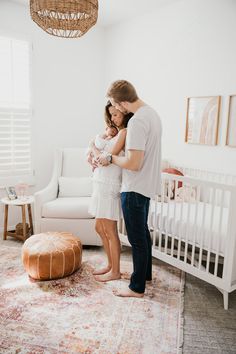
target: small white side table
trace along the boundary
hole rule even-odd
[[[6,240],[8,236],[12,236],[16,238],[24,241],[26,240],[28,236],[26,232],[26,207],[27,205],[28,213],[28,217],[29,221],[30,229],[29,231],[31,236],[33,233],[33,225],[32,216],[31,205],[34,201],[34,197],[32,196],[27,196],[22,199],[18,198],[14,200],[10,200],[7,198],[2,198],[1,201],[5,206],[4,209],[4,228],[3,239]],[[22,215],[23,236],[16,234],[16,231],[8,231],[8,212],[9,206],[16,206],[21,207]]]

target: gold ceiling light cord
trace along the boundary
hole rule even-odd
[[[60,37],[69,38],[77,38],[83,36],[90,28],[96,24],[98,15],[98,0],[64,0],[66,1],[58,0],[30,0],[30,11],[31,17],[36,24],[49,34]]]

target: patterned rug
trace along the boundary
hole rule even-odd
[[[39,282],[30,280],[28,276],[24,271],[21,261],[21,244],[17,243],[13,246],[8,245],[9,240],[0,244],[0,353],[71,353],[128,354],[181,353],[183,333],[183,291],[184,283],[182,274],[179,270],[154,260],[153,272],[154,276],[152,284],[147,286],[147,290],[143,299],[120,298],[113,295],[112,289],[125,288],[129,285],[129,279],[132,268],[131,255],[123,255],[121,264],[122,280],[105,283],[100,283],[94,280],[91,270],[104,264],[105,257],[99,248],[95,250],[87,249],[83,251],[83,261],[82,268],[71,276],[59,280]]]

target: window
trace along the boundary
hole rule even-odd
[[[30,93],[30,43],[26,41],[0,36],[0,177],[1,185],[12,183],[16,181],[23,180],[29,182],[29,177],[32,176],[31,136],[31,117],[32,115]]]

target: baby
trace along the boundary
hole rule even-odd
[[[96,158],[96,150],[98,154],[99,153],[104,150],[109,141],[113,138],[118,134],[118,129],[114,126],[107,126],[104,133],[96,135],[95,139],[90,142],[89,147],[88,154],[93,162],[95,162]],[[93,166],[92,171],[94,171],[95,167],[94,168]],[[98,149],[99,151],[99,152],[97,151]]]
[[[117,135],[118,131],[118,130],[116,127],[112,126],[111,127],[107,126],[105,132],[106,133],[96,135],[94,142],[95,147],[99,150],[104,150],[105,146],[107,145],[107,141],[108,141]]]

